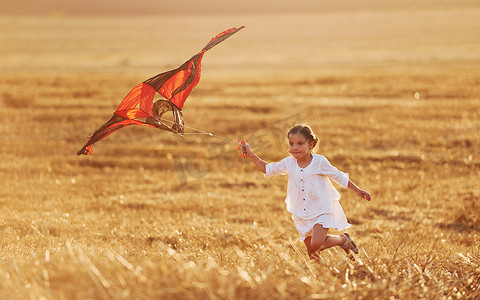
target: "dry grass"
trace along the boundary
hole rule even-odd
[[[342,190],[342,204],[353,226],[350,232],[361,248],[357,262],[348,261],[340,250],[333,249],[323,252],[319,261],[307,261],[305,250],[284,207],[286,177],[265,179],[240,158],[234,142],[200,135],[182,139],[169,133],[146,128],[126,128],[94,145],[94,155],[87,158],[74,156],[87,137],[107,119],[131,87],[148,75],[124,74],[119,80],[115,72],[84,71],[40,72],[42,68],[26,71],[4,72],[0,78],[1,190],[0,299],[204,299],[356,299],[478,299],[480,295],[480,183],[480,148],[480,75],[477,59],[466,57],[467,64],[439,66],[429,60],[414,68],[406,68],[403,63],[338,69],[325,69],[317,73],[303,74],[296,69],[290,73],[274,72],[266,67],[258,74],[212,73],[204,77],[184,107],[186,125],[235,139],[244,137],[269,162],[286,156],[285,129],[297,122],[308,122],[321,138],[319,152],[373,195],[373,203],[362,202],[349,191]],[[478,43],[478,38],[469,37],[472,44]],[[377,48],[369,46],[373,56]]]

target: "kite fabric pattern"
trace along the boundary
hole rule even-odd
[[[106,137],[112,133],[124,127],[131,125],[137,125],[148,126],[172,132],[183,137],[184,129],[184,125],[182,109],[187,98],[193,89],[199,82],[201,73],[201,61],[205,52],[212,48],[245,27],[245,25],[237,28],[232,28],[222,32],[210,40],[210,41],[202,50],[176,69],[161,73],[144,81],[133,88],[122,101],[110,119],[93,133],[88,139],[87,143],[77,152],[77,155],[89,155],[93,154],[92,144]],[[162,115],[171,110],[173,114],[173,124],[169,126],[162,121]],[[165,98],[153,102],[156,92]]]

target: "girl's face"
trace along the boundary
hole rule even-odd
[[[296,133],[298,134],[289,134],[288,136],[289,144],[290,146],[289,151],[292,155],[292,156],[298,160],[301,160],[309,157],[311,153],[311,149],[312,149],[314,145],[314,141],[308,142],[307,143],[306,137],[302,134],[300,133]]]

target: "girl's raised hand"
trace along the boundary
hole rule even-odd
[[[248,143],[246,143],[242,141],[240,142],[239,140],[239,145],[238,149],[242,152],[242,157],[243,155],[246,159],[252,151]]]

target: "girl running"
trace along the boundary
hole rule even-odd
[[[370,194],[356,186],[349,178],[348,174],[340,171],[336,168],[323,156],[311,153],[319,141],[309,126],[300,124],[293,127],[288,131],[289,151],[291,155],[275,163],[267,163],[257,156],[248,144],[242,142],[240,150],[247,155],[257,168],[267,177],[275,175],[289,175],[286,200],[286,209],[291,213],[296,227],[307,248],[309,257],[313,259],[315,253],[338,245],[349,255],[350,251],[358,254],[358,247],[347,232],[338,235],[328,235],[329,228],[334,228],[340,231],[344,230],[351,226],[347,221],[345,214],[339,202],[340,195],[331,183],[330,178],[343,187],[351,189],[359,196],[368,201],[372,200]]]

